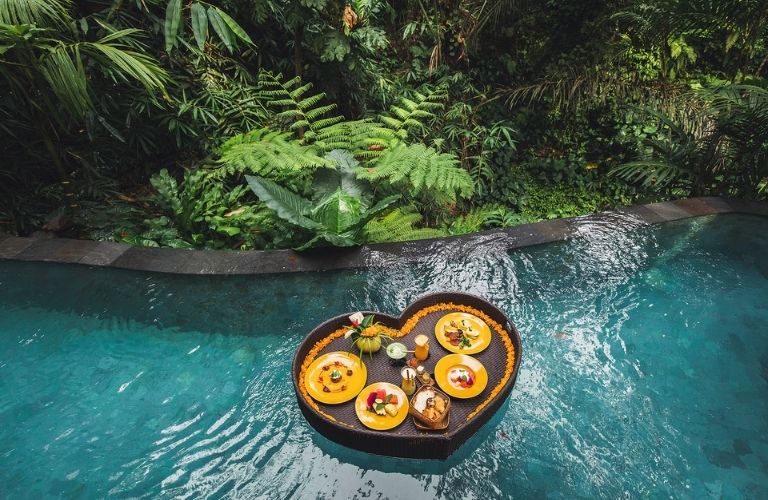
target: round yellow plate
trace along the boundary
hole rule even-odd
[[[462,399],[472,398],[480,394],[486,387],[488,380],[488,375],[484,366],[476,358],[462,354],[450,354],[440,359],[435,366],[435,379],[440,388],[450,396]],[[463,372],[471,376],[473,380],[473,384],[469,387],[465,387],[460,383],[455,381]]]
[[[376,430],[389,430],[399,425],[404,421],[408,414],[409,403],[407,397],[400,387],[390,383],[384,382],[377,382],[366,387],[361,391],[357,397],[355,404],[355,409],[358,419],[367,427]],[[379,389],[384,389],[387,394],[393,394],[397,395],[398,401],[396,405],[398,409],[398,413],[393,417],[388,415],[381,416],[367,409],[367,401],[368,395]]]
[[[481,352],[488,347],[492,339],[491,330],[485,322],[476,316],[466,313],[457,312],[446,314],[438,320],[435,326],[435,334],[439,343],[449,351],[454,353],[469,354],[475,354]],[[479,333],[478,337],[471,340],[471,345],[467,347],[453,346],[444,333],[444,328],[451,321],[456,321],[457,323],[462,320],[467,321],[473,329]]]
[[[344,351],[338,351],[325,354],[315,359],[310,365],[305,373],[305,387],[310,396],[322,403],[331,404],[339,404],[350,400],[356,396],[365,385],[367,380],[367,368],[358,356]],[[331,373],[334,369],[338,369],[342,376],[338,382],[331,382]],[[324,391],[324,387],[328,388],[329,392]],[[348,374],[351,369],[352,374]]]

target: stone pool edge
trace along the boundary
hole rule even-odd
[[[701,197],[625,207],[574,218],[556,219],[502,229],[494,229],[466,235],[395,243],[381,243],[349,248],[322,248],[300,253],[289,250],[243,251],[209,250],[184,250],[133,246],[119,243],[57,238],[18,237],[0,234],[0,260],[35,261],[74,264],[154,272],[200,275],[239,275],[318,271],[393,265],[395,263],[416,262],[436,254],[461,256],[468,247],[490,242],[495,248],[512,249],[567,240],[577,235],[578,226],[616,216],[629,216],[642,223],[653,224],[707,215],[734,213],[768,216],[768,203],[715,197]]]

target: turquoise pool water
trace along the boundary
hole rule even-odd
[[[768,218],[722,215],[646,227],[626,218],[581,223],[579,240],[506,252],[487,239],[459,258],[437,254],[427,262],[406,266],[384,261],[369,270],[253,277],[187,277],[36,263],[0,262],[0,498],[182,497],[351,498],[567,498],[580,497],[767,498],[768,488]],[[307,331],[327,317],[347,310],[374,309],[395,313],[424,292],[457,288],[483,295],[506,311],[523,334],[525,356],[514,393],[489,425],[447,462],[390,459],[347,450],[319,436],[305,423],[294,402],[289,376],[292,353]]]

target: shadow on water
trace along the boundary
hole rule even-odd
[[[339,445],[316,432],[312,432],[312,442],[326,455],[337,460],[341,463],[352,465],[364,470],[375,470],[387,473],[396,473],[420,475],[442,475],[466,462],[470,457],[479,452],[480,448],[496,435],[499,430],[499,425],[503,419],[508,405],[508,401],[483,427],[480,431],[472,436],[455,452],[451,456],[444,460],[397,458],[371,454],[355,450]]]

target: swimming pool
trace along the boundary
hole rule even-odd
[[[629,219],[583,222],[574,241],[508,251],[481,244],[450,260],[437,255],[425,262],[346,271],[254,276],[179,276],[65,265],[0,261],[0,496],[17,498],[118,496],[125,497],[379,497],[398,498],[593,497],[644,496],[755,498],[768,494],[768,218],[719,214],[649,227]],[[444,289],[459,289],[484,296],[507,312],[523,335],[525,358],[512,396],[488,425],[446,462],[393,459],[347,450],[321,437],[305,423],[295,403],[289,376],[292,353],[310,328],[343,310],[372,309],[395,314],[421,294]]]

